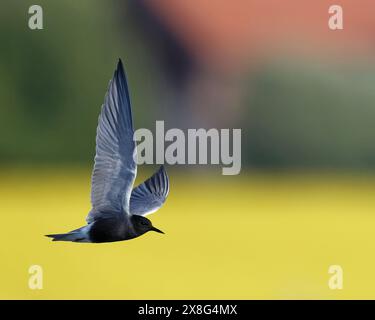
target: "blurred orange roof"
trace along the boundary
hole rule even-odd
[[[375,35],[375,0],[347,0],[335,1],[321,0],[317,1],[299,0],[238,0],[234,1],[216,0],[187,1],[183,0],[145,0],[146,5],[165,23],[169,30],[179,37],[194,56],[200,61],[209,65],[213,64],[217,67],[239,67],[243,64],[274,52],[278,49],[298,52],[332,54],[345,57],[355,54],[372,52]],[[328,8],[334,4],[343,6],[344,29],[333,31],[328,28],[328,21],[329,17]]]

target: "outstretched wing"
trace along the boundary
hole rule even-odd
[[[130,196],[136,174],[136,145],[133,139],[134,132],[129,94],[125,74],[121,60],[119,60],[116,70],[109,86],[101,112],[97,129],[95,163],[92,176],[92,181],[91,200],[93,208],[87,218],[87,222],[91,222],[106,215],[110,215],[129,214],[129,204]]]
[[[166,199],[168,195],[169,191],[169,179],[164,166],[161,166],[159,170],[151,177],[137,187],[132,190],[130,201],[130,214],[142,215],[144,216],[150,214],[158,210],[162,206]]]

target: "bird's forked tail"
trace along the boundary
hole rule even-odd
[[[45,236],[54,239],[51,241],[61,241],[80,242],[90,242],[87,232],[84,227],[79,229],[71,231],[72,232],[61,234],[50,234]]]

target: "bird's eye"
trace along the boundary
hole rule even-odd
[[[147,222],[141,222],[142,225],[147,225]]]

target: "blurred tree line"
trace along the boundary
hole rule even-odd
[[[44,29],[35,31],[28,29],[28,7],[34,3],[24,0],[11,1],[7,0],[1,4],[0,17],[0,162],[4,164],[55,163],[91,163],[93,159],[97,119],[107,86],[118,59],[122,57],[127,70],[136,127],[154,127],[154,120],[179,118],[180,111],[177,106],[171,116],[160,102],[173,95],[172,88],[167,85],[166,72],[153,45],[139,29],[125,1],[38,1],[44,10]],[[330,66],[305,64],[301,62],[283,60],[260,67],[243,79],[246,96],[240,109],[243,115],[237,127],[243,127],[243,163],[256,167],[310,167],[315,166],[365,168],[375,168],[375,149],[371,140],[375,135],[375,92],[373,88],[375,69],[370,62],[337,69]]]
[[[28,9],[34,2],[22,0],[12,1],[8,0],[2,3],[0,13],[0,95],[1,99],[0,116],[0,163],[11,163],[88,162],[93,160],[97,119],[109,81],[119,58],[123,59],[127,71],[133,104],[138,107],[133,109],[137,126],[150,126],[154,111],[151,107],[156,99],[160,81],[160,71],[150,51],[132,27],[131,16],[127,14],[126,2],[82,1],[38,1],[44,12],[44,30],[29,30],[28,25]]]
[[[244,128],[247,137],[246,148],[246,153],[249,160],[254,166],[267,167],[303,167],[350,168],[364,169],[375,168],[375,149],[373,141],[375,134],[375,91],[373,87],[375,82],[375,66],[374,61],[338,66],[311,63],[307,65],[300,61],[284,62],[271,64],[262,69],[258,74],[251,76],[251,93],[246,102],[249,106]]]

